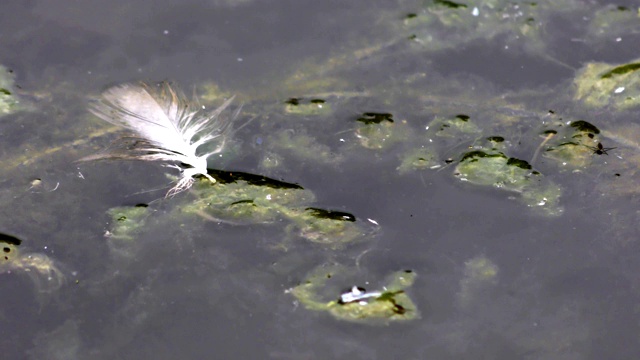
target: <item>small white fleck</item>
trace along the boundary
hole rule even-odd
[[[267,200],[271,200],[272,198],[271,194],[268,194],[266,197]]]
[[[378,222],[372,219],[368,218],[367,219],[368,221],[374,224],[379,226]]]
[[[618,94],[623,92],[625,89],[625,87],[621,87],[623,86],[616,88],[614,91],[614,93]]]
[[[238,58],[237,59],[238,62],[242,62],[243,60],[244,59],[240,57]]]
[[[164,30],[163,33],[164,35],[168,35],[169,33],[169,31],[168,30]]]
[[[623,40],[621,39],[623,38],[619,37],[614,40],[617,42],[619,42]]]
[[[345,142],[345,139],[341,138],[338,140],[341,142]]]
[[[472,15],[477,17],[479,15],[479,11],[478,7],[474,7],[472,11]]]

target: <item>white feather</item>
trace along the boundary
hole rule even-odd
[[[194,183],[193,176],[202,175],[215,182],[213,178],[207,174],[207,158],[213,154],[221,152],[232,131],[231,123],[239,113],[228,116],[220,116],[234,98],[228,99],[225,103],[213,111],[205,112],[191,102],[180,92],[174,89],[168,83],[164,82],[157,85],[143,83],[123,84],[107,89],[100,100],[94,103],[90,110],[94,114],[104,120],[132,131],[133,135],[120,138],[113,143],[111,147],[102,153],[87,157],[80,160],[115,159],[130,159],[150,161],[162,161],[175,164],[164,164],[181,170],[181,177],[173,188],[166,195],[171,196],[187,189]],[[197,150],[202,145],[213,140],[218,140],[217,146],[205,154],[198,154]],[[185,168],[174,163],[186,164]]]

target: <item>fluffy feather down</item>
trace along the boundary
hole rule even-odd
[[[164,161],[166,166],[178,168],[181,172],[181,177],[173,188],[166,195],[171,196],[187,189],[194,183],[193,176],[202,175],[215,182],[213,178],[207,174],[207,158],[212,155],[221,152],[232,131],[231,124],[238,114],[237,112],[231,116],[220,116],[232,101],[233,97],[214,110],[206,112],[189,102],[183,94],[164,81],[156,86],[140,82],[115,86],[103,92],[101,99],[92,104],[90,111],[101,119],[130,130],[133,134],[118,139],[107,149],[101,153],[86,157],[80,160],[119,159],[154,161]],[[199,155],[197,149],[202,145],[213,140],[218,140],[216,147],[208,152]],[[187,167],[180,167],[176,163],[180,164]]]

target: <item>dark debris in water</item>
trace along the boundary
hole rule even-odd
[[[289,98],[289,99],[285,101],[285,104],[296,106],[300,105],[303,100],[303,98]],[[318,105],[326,103],[326,100],[318,98],[314,98],[314,99],[309,100],[309,103]]]
[[[629,63],[631,64],[627,64],[616,67],[613,69],[601,75],[601,78],[604,79],[610,78],[614,76],[615,75],[621,75],[639,70],[640,70],[640,63]]]
[[[23,241],[13,236],[1,233],[0,234],[0,243],[3,243],[11,245],[19,246],[22,242]]]
[[[3,243],[7,245],[0,245],[2,249],[1,248],[2,255],[1,255],[4,260],[9,260],[10,253],[12,252],[12,248],[11,245],[15,246],[19,246],[20,245],[22,241],[19,239],[13,236],[1,233],[0,234],[0,243]]]
[[[337,211],[321,209],[319,208],[308,207],[305,210],[310,212],[312,216],[317,218],[333,220],[345,221],[354,222],[356,221],[356,217],[349,213]]]
[[[500,153],[490,154],[486,152],[478,150],[474,151],[473,151],[465,153],[460,160],[460,162],[469,161],[477,161],[477,158],[498,157],[505,158],[507,157],[504,154]]]
[[[596,134],[600,134],[600,130],[595,126],[590,123],[583,120],[579,120],[577,121],[571,122],[570,126],[575,128],[579,131],[592,133]]]
[[[291,98],[286,101],[285,100],[285,104],[292,105],[296,106],[300,104],[300,98]]]
[[[452,1],[446,0],[434,0],[434,4],[444,6],[450,8],[456,9],[461,8],[467,8],[467,5],[462,3],[457,3]]]
[[[516,158],[509,158],[507,161],[507,165],[515,166],[523,169],[528,170],[532,169],[532,167],[527,161],[518,159]]]
[[[365,124],[379,124],[384,121],[387,121],[392,123],[394,122],[392,114],[388,113],[365,112],[362,116],[356,120]]]
[[[227,171],[208,169],[208,174],[213,177],[219,182],[225,184],[234,183],[238,181],[244,181],[251,185],[258,186],[263,186],[275,189],[304,189],[303,187],[297,184],[289,183],[269,178],[261,175],[257,175],[243,172]]]

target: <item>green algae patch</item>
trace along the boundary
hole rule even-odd
[[[363,227],[361,222],[356,220],[355,216],[351,214],[339,211],[335,211],[309,207],[305,209],[291,209],[287,210],[283,213],[292,223],[286,227],[287,237],[290,239],[301,238],[310,242],[322,245],[332,249],[338,249],[355,242],[365,239],[371,235],[372,231]]]
[[[469,116],[464,114],[458,114],[449,116],[436,116],[425,128],[425,132],[417,136],[418,140],[416,146],[405,151],[400,156],[400,164],[397,168],[398,174],[403,174],[430,169],[436,169],[442,167],[447,161],[442,159],[448,156],[437,149],[449,149],[471,141],[481,134],[481,130]],[[414,133],[413,137],[417,137]]]
[[[401,163],[397,168],[398,173],[402,175],[410,172],[437,168],[441,166],[437,153],[432,146],[427,146],[411,149],[400,156]]]
[[[385,279],[380,287],[374,290],[368,290],[352,283],[356,270],[339,265],[332,264],[318,267],[308,275],[302,283],[288,291],[308,310],[325,311],[331,314],[335,319],[366,324],[387,324],[391,322],[401,322],[420,318],[420,314],[413,302],[406,292],[406,289],[412,286],[416,277],[415,272],[409,270],[394,272]]]
[[[12,71],[1,65],[0,66],[0,116],[8,115],[23,109],[18,98],[15,92],[14,75]]]
[[[548,126],[553,128],[553,133],[546,129],[543,134],[547,136],[542,154],[544,158],[551,160],[562,168],[573,170],[586,168],[592,164],[596,156],[606,154],[610,148],[606,148],[602,143],[603,139],[598,128],[589,122],[582,120],[576,120],[568,124],[560,122],[549,124]]]
[[[574,95],[574,99],[591,108],[611,108],[614,110],[628,110],[636,108],[640,105],[640,62],[636,61],[630,63],[618,65],[612,65],[605,63],[589,63],[579,72],[574,82],[575,91]]]
[[[524,160],[506,156],[503,152],[485,149],[483,150],[473,150],[462,155],[454,173],[459,180],[476,185],[494,188],[509,192],[514,192],[520,194],[519,200],[527,206],[533,208],[536,212],[546,216],[558,216],[562,214],[563,210],[559,203],[561,188],[549,181],[539,172],[533,169],[530,163]]]
[[[376,150],[384,150],[388,149],[394,145],[410,140],[413,134],[409,126],[404,122],[400,122],[394,121],[392,114],[388,113],[382,113],[366,112],[357,118],[357,125],[354,134],[361,146],[367,149]]]
[[[127,206],[111,208],[107,211],[107,215],[111,218],[110,222],[111,226],[107,236],[112,239],[119,241],[131,241],[135,239],[139,233],[144,227],[150,211],[146,205],[139,205],[137,206]]]
[[[206,180],[198,181],[190,193],[196,198],[180,209],[184,214],[195,214],[208,220],[238,224],[249,224],[270,223],[282,218],[290,209],[308,205],[315,201],[315,195],[310,191],[304,189],[299,185],[279,181],[261,176],[238,172],[225,172],[210,169],[209,174],[218,181],[214,184]]]
[[[320,208],[311,206],[316,200],[314,193],[296,184],[288,183],[261,176],[239,172],[228,172],[209,169],[209,174],[218,181],[214,184],[204,178],[197,182],[189,193],[194,197],[178,210],[182,214],[194,214],[207,220],[239,225],[279,223],[287,224],[284,229],[286,235],[280,247],[286,249],[292,241],[300,239],[332,249],[341,248],[354,242],[366,239],[375,233],[375,229],[368,228],[352,214],[345,212]]]
[[[14,273],[28,276],[32,282],[35,288],[38,293],[51,293],[57,290],[66,282],[66,278],[55,262],[45,254],[37,253],[23,253],[20,248],[22,244],[21,240],[10,235],[4,234],[0,234],[0,274],[6,274]]]
[[[432,131],[435,136],[445,138],[456,138],[458,139],[479,134],[481,133],[481,129],[471,120],[470,116],[463,114],[459,114],[448,117],[437,117],[428,125],[427,129]]]
[[[135,259],[139,251],[142,251],[143,244],[139,244],[136,240],[156,223],[151,220],[156,220],[152,215],[154,212],[146,205],[141,204],[134,206],[122,206],[111,208],[106,212],[110,219],[108,231],[104,234],[112,257],[118,260],[123,260],[127,263]]]

